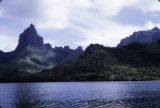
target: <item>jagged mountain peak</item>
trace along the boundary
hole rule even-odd
[[[30,33],[31,36],[37,36],[37,34],[38,34],[36,29],[34,25],[33,24],[29,24],[31,25],[25,30],[24,29],[24,33],[23,31],[22,35],[23,33],[28,34],[28,37]],[[27,35],[26,34],[26,36],[27,36]]]
[[[157,27],[152,28],[151,30],[143,31],[134,32],[133,34],[126,38],[122,39],[120,43],[119,43],[117,47],[121,47],[125,46],[134,42],[146,43],[150,43],[148,44],[153,43],[157,43],[160,39],[160,29]]]
[[[33,24],[29,24],[31,25],[20,34],[20,35],[18,44],[15,50],[10,52],[4,53],[6,52],[0,51],[0,63],[1,65],[5,65],[3,68],[7,70],[11,67],[15,68],[17,72],[28,72],[30,73],[39,72],[45,69],[48,69],[57,65],[60,64],[64,63],[72,59],[77,57],[82,54],[83,54],[83,50],[80,48],[79,48],[76,50],[70,49],[70,47],[68,46],[62,47],[58,47],[52,48],[52,45],[48,43],[44,43],[43,39],[38,33],[35,26]],[[0,65],[0,70],[2,70],[1,67]]]
[[[39,35],[34,25],[33,24],[29,24],[31,25],[25,30],[24,31],[24,32],[20,34],[19,42],[17,47],[16,50],[17,51],[18,50],[19,51],[25,49],[25,47],[29,46],[29,45],[33,47],[42,48],[44,47],[44,42],[42,37],[40,36]]]
[[[52,45],[49,43],[45,43],[45,47],[48,49],[52,49]]]
[[[83,48],[80,46],[79,46],[74,50],[79,51],[83,51]]]
[[[160,30],[156,25],[153,29],[152,27],[152,31],[159,31],[160,33]]]
[[[30,26],[30,28],[35,28],[34,24],[31,23]]]

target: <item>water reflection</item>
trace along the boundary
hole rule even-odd
[[[2,106],[2,108],[156,108],[160,107],[160,83],[158,82],[96,82],[92,83],[88,82],[89,83],[40,83],[26,84],[28,83],[20,84],[0,84],[0,106]]]
[[[32,84],[16,84],[15,87],[16,85],[15,89],[16,89],[15,95],[15,99],[16,101],[14,106],[17,108],[33,108],[37,107],[38,108],[38,106],[42,101],[42,100],[39,93],[35,91],[36,85],[34,84],[30,85]]]

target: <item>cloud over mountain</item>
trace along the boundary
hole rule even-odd
[[[79,45],[86,46],[91,43],[98,43],[103,44],[109,46],[116,46],[117,43],[119,43],[120,39],[131,34],[133,31],[140,30],[148,29],[152,28],[151,24],[155,25],[155,21],[157,26],[158,26],[157,22],[160,22],[159,17],[160,7],[160,3],[156,0],[149,1],[143,0],[84,0],[32,0],[32,2],[28,0],[16,0],[8,1],[6,0],[1,2],[0,7],[0,29],[2,30],[0,34],[5,34],[5,37],[12,39],[13,38],[17,39],[19,37],[16,37],[20,31],[27,27],[28,24],[33,23],[36,25],[46,41],[53,41],[52,45],[53,44],[60,45],[70,45],[73,47]],[[140,19],[140,17],[135,17],[139,14],[145,16],[146,16],[144,23],[138,25],[129,22],[133,22],[132,19],[126,19],[129,20],[125,25],[121,24],[122,20],[114,20],[113,17],[119,18],[122,14],[119,14],[120,12],[129,11],[130,8],[134,11],[138,10],[139,13],[134,13],[133,19]],[[7,45],[3,47],[1,45],[0,49],[6,49]],[[4,44],[4,40],[1,38],[1,44]],[[149,17],[151,15],[152,19]],[[6,32],[6,28],[8,29]]]

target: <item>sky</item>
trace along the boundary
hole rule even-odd
[[[68,45],[72,48],[76,48],[77,46],[81,46],[85,48],[92,43],[97,43],[102,44],[106,46],[115,47],[120,41],[122,39],[132,34],[133,32],[141,30],[148,30],[156,26],[160,27],[160,2],[157,0],[2,0],[0,3],[0,50],[7,51],[14,50],[17,45],[19,37],[19,34],[23,32],[31,23],[35,25],[39,34],[39,35],[43,37],[46,43],[51,43],[53,47],[56,46],[64,46]]]

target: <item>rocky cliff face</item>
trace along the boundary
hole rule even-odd
[[[64,46],[66,47],[57,47],[53,48],[53,50],[55,53],[55,62],[59,64],[62,64],[71,60],[79,56],[80,54],[81,56],[84,52],[82,48],[83,47],[77,47],[77,49],[72,49],[68,46]]]
[[[64,63],[74,58],[83,53],[83,49],[81,52],[81,48],[76,49],[78,50],[73,50],[68,47],[65,47],[60,50],[61,51],[52,48],[52,46],[48,43],[45,44],[42,37],[40,36],[39,35],[36,29],[32,23],[24,32],[20,34],[20,36],[18,44],[15,50],[11,52],[5,53],[2,51],[0,51],[0,64],[1,64],[0,68],[1,70],[3,66],[3,69],[8,70],[5,68],[9,68],[13,67],[16,71],[19,71],[33,73],[38,72],[43,70],[48,69],[57,65],[61,63]]]
[[[17,47],[15,51],[18,52],[24,50],[27,46],[31,46],[37,48],[44,48],[44,45],[43,38],[39,36],[34,26],[34,25],[31,24],[29,28],[27,28],[24,32],[20,34],[19,42]]]
[[[14,60],[13,60],[16,65],[18,65],[24,68],[20,68],[20,71],[31,72],[36,72],[40,71],[44,69],[47,69],[51,67],[54,67],[56,64],[53,59],[55,58],[55,53],[52,49],[48,49],[45,45],[42,37],[38,35],[38,34],[34,26],[34,25],[31,24],[30,27],[25,30],[24,31],[24,32],[20,34],[19,42],[17,46],[17,47],[14,52],[16,56]]]
[[[160,29],[157,27],[156,27],[152,29],[147,31],[143,31],[135,32],[130,36],[126,38],[121,40],[121,41],[118,45],[117,47],[122,47],[134,42],[147,43],[155,43],[160,40]]]

